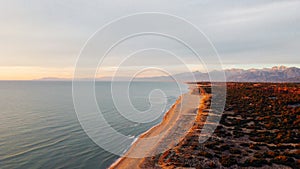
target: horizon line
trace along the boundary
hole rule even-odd
[[[0,81],[72,81],[74,80],[74,76],[72,77],[45,77],[30,79],[0,79]],[[130,81],[131,80],[126,80],[126,78],[130,78],[130,76],[105,76],[101,77],[95,77],[97,78],[89,77],[85,77],[77,79],[77,80],[84,81],[94,80],[97,81],[111,81],[113,80],[105,79],[106,78],[123,78],[123,80],[118,79],[113,81]],[[280,65],[278,66],[267,67],[259,68],[250,68],[246,69],[240,68],[229,68],[223,69],[223,71],[230,70],[242,70],[246,71],[255,70],[262,70],[267,69],[280,68],[282,67],[286,69],[293,68],[295,68],[300,69],[300,67],[294,66],[289,67],[284,65]],[[153,78],[165,77],[169,77],[170,76],[162,75],[158,75],[156,76],[152,76],[138,77],[135,79],[139,79],[137,80],[142,81],[142,79]],[[199,71],[200,70],[196,70],[191,72],[209,73],[209,72]],[[188,73],[186,72],[182,72],[180,73],[172,74],[172,76],[174,76],[179,74]],[[216,70],[218,69],[210,71],[210,72],[217,71],[222,71],[221,70]],[[146,80],[144,81],[148,81],[150,80]]]

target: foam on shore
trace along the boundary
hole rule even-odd
[[[200,94],[196,91],[194,86],[190,86],[190,92],[182,95],[179,97],[170,109],[165,115],[161,123],[151,128],[142,134],[134,141],[132,145],[127,152],[110,166],[109,168],[135,168],[141,164],[144,161],[145,157],[149,157],[165,151],[171,148],[181,140],[182,140],[193,124],[198,112],[198,110],[200,103]],[[146,146],[147,150],[144,150]]]

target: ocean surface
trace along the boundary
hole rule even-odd
[[[106,168],[120,157],[104,150],[94,143],[83,130],[77,118],[73,103],[72,94],[72,82],[48,81],[0,81],[0,169],[31,168],[29,169],[40,168]],[[96,82],[95,87],[95,92],[98,104],[105,118],[112,127],[117,131],[125,135],[132,137],[132,141],[139,135],[155,125],[161,122],[164,113],[153,121],[146,123],[135,123],[123,118],[116,118],[119,114],[110,96],[111,88],[110,82]],[[161,89],[165,94],[166,106],[163,112],[166,112],[175,102],[179,95],[188,91],[186,84],[179,84],[185,89],[181,92],[177,84],[170,82],[133,82],[130,86],[130,98],[132,105],[138,110],[146,110],[150,108],[149,92],[155,89]],[[152,107],[155,111],[155,106],[160,104],[162,97],[152,97],[151,100],[157,103]],[[117,82],[118,87],[126,84],[123,82]]]

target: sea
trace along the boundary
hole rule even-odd
[[[38,168],[49,169],[62,168],[85,168],[90,169],[101,168],[106,168],[120,157],[103,149],[90,138],[83,129],[78,119],[74,106],[72,94],[72,81],[0,81],[0,169],[33,169]],[[112,82],[95,82],[95,92],[96,100],[107,122],[117,131],[132,138],[132,142],[141,134],[161,122],[164,114],[175,102],[180,95],[188,91],[187,85],[170,82],[131,82],[129,89],[130,97],[130,107],[134,106],[136,110],[144,111],[150,108],[156,110],[156,106],[161,106],[160,103],[165,104],[164,109],[157,108],[157,111],[161,111],[161,115],[157,118],[151,121],[142,123],[138,123],[122,118],[115,118],[120,116],[119,109],[114,105],[114,101],[111,96]],[[149,98],[150,91],[159,91],[163,91],[164,95],[157,95],[160,97],[153,97]],[[116,86],[128,85],[128,83],[122,82],[114,82]],[[123,111],[126,111],[126,105],[123,105]],[[92,121],[93,117],[86,118]],[[128,149],[131,144],[125,145]],[[165,103],[161,102],[163,96]],[[151,104],[150,102],[159,103],[157,104]],[[101,133],[101,128],[98,132]]]

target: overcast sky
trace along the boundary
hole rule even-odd
[[[140,12],[163,12],[181,17],[194,24],[212,41],[218,52],[225,68],[238,67],[236,68],[267,67],[276,65],[299,66],[300,40],[300,0],[276,0],[229,1],[195,0],[172,0],[168,1],[154,0],[149,1],[133,0],[108,1],[98,0],[52,0],[48,1],[34,0],[1,0],[0,5],[0,59],[0,79],[32,79],[46,77],[72,77],[74,66],[80,50],[91,35],[102,26],[111,21],[120,17]],[[184,71],[182,65],[168,61],[172,56],[162,52],[155,51],[153,54],[146,53],[141,56],[143,61],[147,63],[154,60],[166,64],[161,66],[170,66],[175,73]],[[195,63],[187,53],[180,56],[192,70],[202,70],[202,66]],[[116,66],[112,58],[103,69],[102,76],[108,76]],[[135,58],[128,61],[128,66],[139,66]],[[112,57],[120,57],[122,53],[120,48]],[[147,43],[143,44],[144,48],[148,48]],[[174,50],[179,49],[174,44]],[[130,48],[130,43],[129,45],[123,48]],[[156,54],[154,58],[150,55]]]

